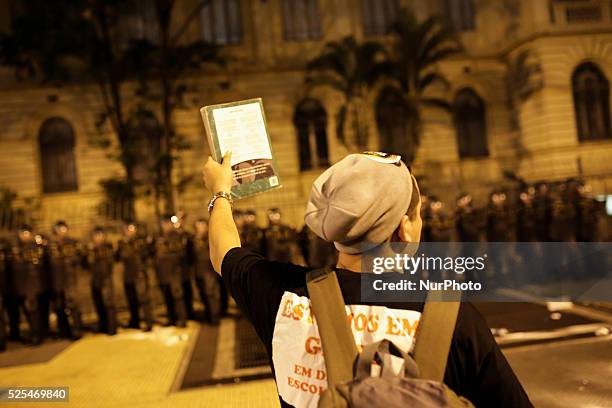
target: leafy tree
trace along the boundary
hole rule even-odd
[[[155,21],[158,29],[156,38],[133,41],[129,53],[130,60],[138,82],[137,94],[141,100],[138,110],[150,103],[159,103],[162,121],[158,156],[153,168],[156,178],[154,190],[156,196],[163,195],[166,199],[165,211],[175,212],[175,187],[179,189],[191,181],[194,175],[188,175],[173,185],[173,165],[177,158],[175,153],[191,147],[185,136],[177,133],[174,121],[174,110],[188,106],[185,95],[196,90],[195,86],[188,83],[185,79],[185,75],[194,72],[206,63],[223,64],[223,59],[219,56],[218,49],[215,45],[201,40],[187,43],[181,41],[182,34],[208,1],[200,1],[196,7],[174,32],[170,29],[176,4],[176,0],[155,0]]]
[[[121,218],[133,217],[135,192],[138,183],[133,174],[142,153],[135,148],[133,119],[141,113],[144,102],[138,104],[135,110],[127,110],[127,101],[135,96],[152,104],[158,103],[162,118],[159,155],[153,170],[157,175],[155,182],[165,200],[165,211],[174,211],[172,168],[175,149],[186,145],[177,138],[173,122],[173,112],[179,105],[188,87],[180,81],[203,61],[216,58],[215,48],[200,42],[186,44],[180,39],[208,1],[200,0],[175,31],[170,28],[176,0],[56,0],[52,2],[45,0],[13,0],[11,4],[11,33],[0,35],[0,64],[14,67],[17,80],[36,80],[43,84],[58,86],[71,83],[85,84],[92,83],[97,86],[103,103],[97,122],[100,132],[109,124],[118,141],[119,152],[115,157],[125,169],[125,178],[120,180],[108,179],[101,183],[104,188],[109,187],[109,199],[119,190],[121,199],[129,201],[127,211]],[[154,18],[153,26],[145,27],[150,38],[131,29],[129,17],[142,12],[144,6],[153,6]],[[140,83],[134,96],[126,91],[131,80]],[[151,91],[150,81],[159,81],[160,92]],[[110,146],[109,140],[100,139],[99,145]]]
[[[28,223],[32,223],[36,221],[36,215],[40,207],[40,200],[38,200],[33,197],[18,197],[17,193],[11,189],[5,186],[0,186],[0,231],[11,231],[18,227],[19,224]]]
[[[369,133],[368,124],[366,99],[369,89],[375,82],[377,78],[377,67],[385,58],[387,52],[382,44],[375,42],[358,43],[354,38],[349,36],[344,38],[340,41],[333,41],[326,43],[320,55],[310,61],[307,65],[306,83],[310,88],[321,87],[328,87],[340,93],[343,97],[343,103],[337,113],[336,120],[337,127],[336,131],[338,139],[343,143],[361,150],[366,147]]]
[[[402,143],[393,142],[394,146],[400,146],[400,151],[408,163],[414,159],[416,150],[419,144],[422,124],[422,112],[424,108],[429,107],[439,108],[448,111],[450,106],[445,99],[433,95],[432,90],[437,86],[448,87],[448,81],[437,69],[437,64],[462,51],[462,47],[454,32],[447,27],[439,17],[431,16],[422,21],[418,21],[414,13],[406,9],[401,9],[397,19],[392,28],[393,37],[389,60],[378,67],[377,78],[384,77],[388,82],[389,86],[396,90],[397,102],[402,111],[405,122],[406,135]],[[393,108],[398,109],[398,105]]]

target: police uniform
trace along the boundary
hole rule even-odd
[[[54,239],[49,244],[50,267],[54,309],[57,317],[58,328],[61,336],[68,338],[77,338],[81,336],[82,326],[81,313],[80,308],[77,302],[77,283],[79,266],[82,255],[82,249],[80,243],[76,240],[68,237]]]
[[[297,238],[294,230],[288,226],[283,224],[278,223],[276,224],[272,224],[266,229],[264,234],[265,238],[266,252],[266,257],[271,260],[282,262],[296,262],[296,242]]]
[[[114,250],[112,244],[108,242],[104,242],[99,244],[90,243],[87,248],[86,258],[91,280],[91,290],[95,308],[98,315],[99,331],[108,334],[115,334],[117,330],[117,323],[114,294],[114,288],[112,276],[114,261]]]
[[[6,350],[6,335],[5,306],[6,298],[8,290],[8,272],[7,261],[6,244],[0,239],[0,352]]]
[[[193,263],[195,274],[195,280],[198,291],[205,308],[205,317],[207,321],[214,324],[218,323],[222,311],[221,292],[221,287],[222,283],[219,276],[214,270],[210,258],[208,239],[208,234],[195,234],[192,241],[193,249]]]
[[[551,210],[550,239],[554,242],[566,242],[575,240],[575,226],[574,222],[575,212],[573,206],[565,198],[561,193],[553,195]]]
[[[579,242],[592,242],[598,240],[596,235],[598,220],[599,220],[597,206],[596,202],[590,197],[581,195],[578,200],[576,208],[576,240]]]
[[[481,232],[484,225],[481,212],[470,207],[466,208],[458,207],[456,214],[456,226],[458,239],[463,242],[479,242],[481,238]]]
[[[487,210],[487,220],[486,233],[488,242],[505,242],[506,244],[497,246],[498,252],[497,256],[493,256],[493,262],[497,279],[493,283],[497,284],[504,283],[503,280],[507,277],[510,272],[511,256],[514,253],[510,243],[513,241],[515,232],[515,223],[514,214],[505,201],[495,205],[491,197]]]
[[[129,328],[140,328],[140,310],[142,309],[143,318],[145,322],[145,330],[148,331],[152,329],[153,323],[153,316],[151,304],[147,266],[148,252],[148,245],[147,238],[143,236],[138,236],[131,238],[125,237],[119,241],[117,249],[117,259],[123,264],[123,279],[124,289],[130,314]]]
[[[254,252],[259,254],[263,254],[263,246],[264,234],[261,228],[254,224],[249,223],[245,223],[240,233],[241,243],[243,247],[248,249]]]
[[[188,320],[195,320],[195,316],[193,306],[193,289],[192,285],[193,275],[191,266],[193,262],[190,254],[192,246],[192,236],[181,228],[177,232],[182,236],[186,243],[185,254],[181,262],[181,284],[186,314]]]
[[[43,245],[33,239],[28,242],[17,241],[12,247],[9,254],[9,261],[12,280],[12,291],[14,298],[16,308],[22,308],[26,317],[30,330],[30,341],[34,344],[39,344],[43,338],[43,325],[40,304],[41,295],[45,289],[46,286],[44,282],[48,265],[47,254]],[[17,321],[11,321],[11,324],[17,324],[17,326],[10,329],[16,333],[12,334],[19,337],[18,319]]]
[[[517,213],[517,241],[522,242],[532,242],[537,241],[538,235],[536,220],[536,209],[532,203],[519,202]]]
[[[430,242],[447,242],[451,241],[452,237],[452,232],[454,225],[453,219],[445,213],[441,211],[432,211],[429,222],[430,230]]]
[[[481,233],[484,226],[483,215],[481,211],[473,208],[471,204],[458,205],[456,212],[456,227],[457,237],[461,244],[461,254],[465,257],[474,257],[478,256],[478,249],[481,238]],[[470,269],[465,272],[464,278],[469,281],[479,281],[481,278],[476,269]]]
[[[305,225],[300,233],[303,257],[308,267],[313,268],[321,268],[326,266],[335,265],[337,261],[338,252],[333,244],[322,239],[315,234]]]
[[[507,242],[512,241],[512,229],[513,225],[512,214],[509,208],[505,205],[501,206],[489,205],[487,216],[487,240],[490,242]]]
[[[175,231],[166,234],[162,234],[158,236],[153,245],[155,260],[155,267],[159,284],[163,295],[167,310],[169,324],[184,327],[186,324],[186,312],[183,294],[182,279],[188,241],[186,235]]]
[[[536,186],[536,194],[533,202],[535,223],[536,237],[537,241],[542,242],[548,242],[550,238],[551,208],[551,199],[548,190],[548,185],[541,183]]]

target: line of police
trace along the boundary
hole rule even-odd
[[[488,204],[478,209],[474,204],[472,196],[468,193],[461,193],[456,200],[456,208],[453,214],[445,208],[445,204],[435,197],[422,196],[422,215],[424,222],[422,242],[445,242],[449,241],[474,242],[482,241],[495,242],[562,242],[566,241],[591,242],[604,238],[598,222],[602,219],[603,205],[594,200],[590,185],[574,179],[570,179],[562,182],[552,183],[539,182],[533,185],[522,186],[518,191],[494,190],[489,196]],[[510,195],[516,192],[516,199],[511,199]]]
[[[228,295],[209,261],[207,220],[196,219],[193,235],[183,230],[184,220],[173,215],[161,218],[160,233],[155,237],[148,237],[136,223],[126,223],[120,242],[113,246],[103,229],[95,228],[89,243],[83,244],[70,236],[65,222],[57,222],[49,239],[35,234],[29,226],[21,227],[13,244],[0,241],[0,349],[4,348],[6,336],[3,307],[7,310],[11,339],[20,340],[19,321],[21,309],[30,329],[29,343],[39,344],[48,333],[50,307],[55,311],[59,335],[68,338],[79,338],[83,330],[77,293],[77,278],[82,267],[88,270],[92,298],[98,318],[98,331],[110,334],[117,333],[117,321],[112,276],[114,262],[123,263],[123,284],[130,315],[129,328],[139,328],[143,319],[145,330],[150,330],[153,324],[149,269],[152,264],[165,305],[169,324],[183,327],[188,319],[194,319],[192,284],[192,276],[204,307],[206,321],[215,325],[227,311]],[[486,208],[475,208],[471,194],[461,194],[457,197],[455,214],[451,214],[440,200],[423,195],[422,215],[424,222],[422,242],[462,241],[467,242],[525,242],[572,241],[591,242],[601,239],[597,226],[601,216],[601,206],[593,199],[589,185],[573,180],[554,184],[541,183],[521,188],[514,203],[508,197],[508,193],[500,190],[491,192]],[[301,264],[314,268],[335,263],[336,252],[333,245],[320,239],[307,228],[297,231],[282,222],[280,210],[268,209],[268,227],[264,229],[257,227],[255,212],[235,210],[234,217],[244,246],[273,260]]]
[[[76,339],[82,335],[83,327],[78,283],[82,268],[86,270],[92,299],[98,319],[98,332],[116,334],[118,326],[113,279],[114,264],[119,261],[123,266],[123,286],[130,314],[129,328],[139,328],[144,320],[144,330],[151,330],[154,320],[151,300],[149,268],[152,263],[165,304],[169,325],[185,327],[187,319],[194,319],[192,285],[192,275],[204,305],[206,321],[215,324],[227,308],[227,298],[209,260],[207,229],[207,221],[203,219],[195,221],[193,234],[188,233],[170,216],[161,218],[160,233],[155,237],[147,237],[136,223],[125,223],[123,236],[115,246],[110,242],[104,229],[96,227],[89,242],[82,243],[70,236],[67,223],[59,221],[54,225],[52,236],[48,238],[35,234],[30,226],[24,225],[20,227],[13,242],[0,242],[0,350],[6,347],[5,308],[9,323],[9,339],[21,341],[20,316],[24,315],[29,329],[26,341],[34,345],[42,342],[49,332],[49,315],[51,310],[56,314],[58,334],[62,337]]]
[[[476,207],[470,193],[462,193],[457,198],[454,213],[447,210],[442,202],[435,197],[422,196],[422,216],[424,223],[422,234],[422,242],[460,242],[467,243],[458,250],[465,256],[475,256],[483,251],[482,245],[468,243],[502,242],[506,245],[495,247],[491,265],[482,273],[471,271],[465,273],[464,278],[469,281],[478,281],[491,287],[508,285],[512,286],[596,278],[605,272],[604,260],[583,259],[576,243],[606,241],[610,238],[604,214],[604,203],[595,200],[589,185],[574,179],[569,179],[561,182],[551,183],[540,182],[532,185],[523,185],[517,189],[491,191],[486,206]],[[542,242],[566,242],[565,251],[559,254],[559,270],[545,268],[549,253],[545,251]],[[515,242],[532,243],[518,247]]]
[[[153,306],[151,296],[152,268],[165,305],[168,325],[185,326],[187,320],[194,320],[192,281],[204,306],[204,320],[215,325],[228,311],[228,295],[219,277],[212,268],[208,247],[208,224],[206,219],[195,220],[193,234],[184,230],[184,218],[175,216],[163,216],[160,222],[160,232],[155,237],[147,236],[137,223],[125,223],[121,239],[114,246],[103,228],[95,227],[89,241],[84,244],[71,236],[66,221],[57,221],[50,237],[36,234],[28,224],[21,226],[12,242],[0,240],[0,351],[6,348],[6,332],[5,311],[8,316],[9,339],[26,342],[33,345],[40,344],[49,333],[49,314],[55,312],[59,337],[78,339],[83,333],[82,310],[82,298],[79,294],[79,277],[86,276],[97,316],[98,332],[116,334],[118,326],[113,277],[114,264],[119,261],[123,267],[123,287],[130,315],[128,327],[151,330],[154,322]],[[256,225],[254,211],[235,211],[235,220],[245,246],[274,260],[301,263],[306,259],[312,267],[333,263],[336,255],[332,245],[321,240],[306,228],[300,233],[282,223],[280,210],[273,208],[268,211],[269,226],[263,229]],[[25,337],[20,330],[20,315],[25,317],[29,329]]]

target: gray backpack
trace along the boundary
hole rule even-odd
[[[433,301],[439,299],[433,291],[428,294],[417,332],[414,356],[406,354],[391,342],[385,339],[368,345],[359,353],[347,319],[345,306],[336,275],[331,268],[310,271],[307,276],[307,286],[312,308],[321,338],[327,374],[328,386],[320,398],[318,408],[406,408],[469,408],[474,406],[467,399],[458,396],[442,382],[460,303],[456,301]],[[392,368],[392,360],[403,359],[403,364],[399,371]],[[458,294],[451,294],[455,300]]]

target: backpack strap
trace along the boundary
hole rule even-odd
[[[421,378],[441,382],[443,381],[450,349],[460,305],[461,292],[447,292],[429,291],[417,332],[414,353],[414,358],[418,365]]]
[[[333,390],[337,384],[348,381],[353,380],[353,365],[358,354],[358,350],[352,332],[348,323],[345,305],[336,274],[331,267],[327,267],[309,272],[306,277],[307,289],[321,339],[327,374],[328,388]]]

